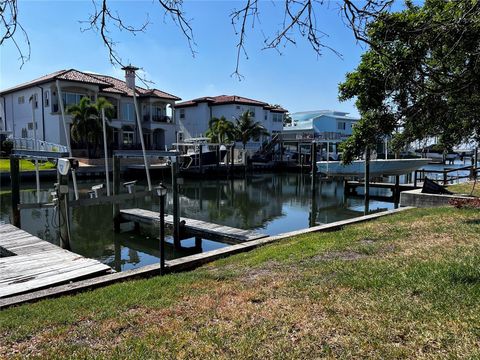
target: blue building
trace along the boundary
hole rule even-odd
[[[337,154],[337,144],[348,138],[352,133],[352,129],[356,122],[361,119],[348,116],[348,113],[344,112],[327,110],[319,110],[315,111],[309,111],[293,113],[290,115],[292,119],[292,124],[283,127],[282,138],[285,142],[306,142],[315,140],[316,142],[321,144],[322,151],[327,151],[331,154]]]

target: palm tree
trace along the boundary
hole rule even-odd
[[[206,133],[206,135],[210,140],[211,142],[223,144],[225,142],[234,140],[235,135],[234,132],[234,127],[233,123],[229,121],[223,116],[219,118],[213,117],[209,122],[209,128]]]
[[[91,149],[93,144],[94,154],[102,137],[102,132],[101,113],[102,109],[105,109],[107,119],[108,118],[112,118],[114,106],[104,98],[100,97],[92,105],[90,98],[86,97],[83,97],[78,104],[72,105],[67,108],[68,114],[72,115],[72,119],[73,121],[71,129],[72,139],[86,145],[88,157],[92,156]]]
[[[83,97],[78,104],[70,105],[67,109],[67,113],[71,115],[73,120],[71,128],[71,135],[74,141],[79,142],[86,145],[88,157],[90,157],[90,141],[92,137],[92,133],[101,128],[98,123],[98,113],[96,108],[91,103],[90,98],[86,97]]]
[[[266,129],[260,122],[257,122],[252,119],[252,113],[249,111],[245,111],[240,117],[236,119],[234,127],[235,140],[242,142],[244,151],[246,146],[246,143],[252,139],[256,141],[263,135],[270,135]]]

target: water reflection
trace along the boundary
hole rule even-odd
[[[268,234],[273,235],[363,215],[364,205],[362,198],[344,198],[343,183],[335,181],[323,182],[317,180],[313,185],[310,174],[256,174],[245,179],[202,181],[186,178],[179,190],[179,202],[182,216],[244,229],[253,229]],[[122,224],[123,231],[117,234],[113,230],[112,205],[101,205],[70,209],[72,236],[70,243],[71,250],[82,255],[100,260],[117,270],[130,269],[158,262],[159,252],[158,227],[143,227],[137,233],[127,224]],[[22,228],[27,231],[55,244],[59,244],[58,225],[58,218],[53,208],[21,210]],[[222,247],[227,245],[204,239],[200,245],[193,239],[182,240],[182,249],[174,250],[173,246],[166,246],[166,258],[170,259]],[[120,208],[137,207],[159,212],[158,197],[152,196],[147,198],[126,201]],[[0,196],[0,220],[9,222],[11,197],[8,193]],[[36,203],[36,191],[21,191],[21,203]],[[371,211],[392,208],[393,204],[375,201],[370,201],[369,207]],[[167,213],[171,213],[173,202],[169,186],[166,208]],[[95,182],[84,181],[79,184],[83,192],[87,191]],[[35,184],[22,184],[22,189],[34,188]],[[48,198],[50,190],[44,189],[41,195]],[[167,233],[166,241],[172,243],[171,234]]]

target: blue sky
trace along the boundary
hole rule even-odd
[[[254,30],[249,27],[246,40],[248,59],[242,56],[240,70],[244,78],[240,81],[231,75],[235,68],[237,38],[229,16],[233,9],[242,7],[243,1],[185,1],[184,8],[194,29],[196,57],[192,56],[185,38],[169,18],[165,18],[155,1],[112,1],[111,5],[128,23],[141,24],[149,12],[150,24],[146,32],[133,37],[125,32],[111,31],[117,43],[117,50],[124,60],[144,69],[148,78],[156,83],[152,86],[174,94],[185,100],[203,96],[211,96],[224,94],[244,96],[272,103],[280,104],[292,112],[322,109],[335,109],[357,114],[353,102],[339,103],[338,98],[338,83],[344,80],[345,74],[355,68],[364,49],[356,43],[350,30],[346,28],[338,12],[338,5],[332,1],[322,6],[318,5],[317,18],[320,29],[329,35],[324,38],[325,43],[342,54],[342,59],[326,49],[321,57],[316,56],[309,43],[297,33],[295,37],[298,43],[281,49],[281,56],[276,50],[262,50],[264,35],[273,35],[282,23],[283,1],[260,1],[260,22],[256,22]],[[19,4],[19,18],[28,33],[32,46],[31,59],[20,69],[18,54],[11,43],[4,44],[1,49],[0,60],[0,88],[4,89],[17,84],[57,70],[72,68],[123,77],[122,71],[113,67],[109,61],[107,52],[98,35],[91,31],[80,31],[86,25],[79,22],[87,19],[94,8],[91,1],[35,1],[21,0]]]

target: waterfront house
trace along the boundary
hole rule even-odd
[[[34,138],[32,110],[35,114],[36,134],[37,139],[59,144],[66,145],[65,132],[62,121],[60,101],[63,101],[64,107],[78,103],[82,97],[90,97],[93,103],[98,97],[105,97],[114,107],[114,115],[109,124],[113,131],[113,143],[109,146],[114,149],[125,148],[139,148],[140,139],[138,135],[133,97],[133,91],[127,87],[125,81],[109,76],[79,71],[74,69],[58,71],[8,89],[0,91],[0,113],[3,131],[7,131],[15,138]],[[174,116],[174,106],[179,97],[157,89],[147,89],[137,86],[137,97],[145,142],[147,149],[163,149],[165,145],[169,146],[176,140]],[[68,115],[66,119],[67,126],[71,126],[71,119]]]
[[[272,106],[265,102],[234,95],[219,95],[221,96],[203,97],[175,104],[176,109],[175,113],[178,133],[178,142],[193,138],[204,136],[209,127],[209,121],[214,117],[219,118],[223,116],[228,120],[233,122],[246,111],[250,111],[254,121],[260,122],[266,129],[270,135],[264,137],[258,141],[251,141],[246,148],[256,149],[265,141],[282,131],[284,118],[287,110],[277,106]]]
[[[328,110],[311,111],[297,112],[291,114],[292,122],[283,128],[282,139],[289,141],[302,141],[315,140],[321,144],[325,152],[328,145],[329,153],[337,154],[337,144],[345,140],[352,134],[352,130],[356,122],[361,119],[348,116],[348,113],[344,112]]]

